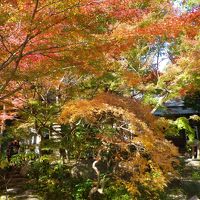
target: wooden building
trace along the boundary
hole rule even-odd
[[[185,117],[189,120],[190,126],[194,129],[195,133],[195,143],[192,148],[194,149],[194,154],[191,156],[194,158],[200,158],[200,152],[198,152],[198,148],[200,147],[200,121],[198,121],[190,119],[191,116],[196,115],[200,115],[200,111],[196,110],[193,108],[186,106],[184,101],[181,99],[174,99],[176,100],[171,100],[164,103],[162,107],[158,108],[154,113],[155,116],[164,117],[170,119],[175,120],[180,117]],[[171,140],[172,140],[174,144],[178,147],[179,147],[180,153],[182,153],[186,152],[186,148],[188,139],[186,135],[184,130],[181,130],[178,136],[170,137],[167,138]]]

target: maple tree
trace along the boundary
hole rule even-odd
[[[87,144],[96,139],[96,145],[92,144],[88,147],[95,157],[93,164],[93,169],[97,172],[98,182],[93,188],[95,192],[102,188],[101,172],[98,168],[97,164],[101,161],[106,161],[109,165],[107,172],[103,172],[105,176],[114,176],[118,183],[125,185],[128,191],[134,194],[142,191],[137,188],[140,184],[148,190],[164,189],[163,188],[169,179],[168,172],[174,173],[172,165],[176,163],[177,150],[169,141],[165,140],[156,123],[158,123],[150,113],[150,111],[136,101],[107,93],[108,94],[102,94],[91,100],[81,100],[67,103],[60,118],[60,121],[65,124],[69,124],[71,128],[71,134],[67,137],[75,137],[76,131],[81,123],[85,124],[85,127],[89,126],[91,129],[85,128],[83,141],[87,140]],[[82,144],[79,144],[79,149],[81,153],[88,149],[82,148]],[[153,175],[157,173],[157,177]]]
[[[178,81],[176,90],[181,90],[186,81],[190,88],[194,79],[198,80],[197,72],[198,67],[199,9],[197,8],[181,15],[176,15],[170,2],[161,0],[154,1],[140,0],[105,0],[101,1],[89,0],[72,0],[68,1],[60,0],[5,0],[0,5],[0,100],[4,108],[2,115],[2,122],[7,118],[13,118],[20,109],[28,114],[26,115],[21,114],[22,119],[19,125],[29,122],[37,122],[41,128],[51,128],[52,122],[57,119],[58,112],[62,111],[60,121],[68,128],[62,133],[69,136],[66,147],[72,158],[77,160],[82,155],[87,156],[88,151],[93,151],[93,169],[98,177],[97,184],[90,190],[89,195],[91,199],[93,193],[104,187],[101,182],[100,173],[97,164],[104,159],[108,164],[112,162],[112,176],[116,183],[121,183],[134,195],[141,191],[140,186],[142,186],[151,193],[164,187],[168,181],[168,172],[173,172],[174,157],[178,155],[175,147],[164,139],[157,121],[151,115],[149,110],[132,98],[138,95],[168,95]],[[159,62],[162,52],[166,47],[166,43],[170,44],[172,66],[165,75],[159,71]],[[49,95],[54,96],[59,100],[58,110],[51,112],[54,102],[48,102]],[[181,76],[183,69],[187,75]],[[156,56],[156,64],[152,65]],[[61,106],[66,103],[63,111]],[[108,170],[105,176],[109,176]],[[129,175],[128,179],[125,174]]]
[[[161,89],[164,86],[166,86],[166,91],[168,94],[169,98],[172,98],[176,96],[183,97],[187,95],[191,95],[199,90],[199,82],[198,80],[199,74],[198,70],[199,62],[198,48],[199,44],[199,36],[198,34],[192,39],[187,38],[189,37],[184,36],[176,43],[175,43],[173,63],[169,66],[166,72],[161,76],[159,84]]]
[[[1,101],[7,98],[23,88],[27,80],[34,79],[39,76],[46,76],[53,74],[52,78],[58,76],[66,70],[74,69],[80,72],[89,72],[93,74],[102,74],[106,69],[112,70],[111,66],[115,67],[115,64],[108,59],[108,55],[121,51],[119,38],[114,36],[112,32],[117,29],[114,25],[118,21],[139,21],[150,12],[146,7],[150,6],[154,3],[138,2],[133,9],[129,8],[130,1],[124,2],[116,1],[67,1],[41,1],[4,1],[1,5],[1,59]],[[140,6],[144,6],[145,9],[140,9]],[[121,6],[116,9],[116,4]],[[106,6],[110,6],[109,10]]]
[[[73,66],[76,70],[101,75],[107,70],[112,71],[116,71],[116,60],[125,49],[135,48],[138,44],[138,39],[142,38],[145,44],[153,43],[157,36],[165,36],[170,40],[178,36],[179,33],[186,31],[187,35],[191,34],[195,35],[198,30],[198,24],[190,24],[198,22],[198,11],[180,16],[171,15],[170,6],[167,2],[155,4],[153,1],[139,1],[133,2],[129,0],[121,2],[122,1],[72,1],[68,2],[58,1],[38,1],[34,2],[18,1],[5,1],[1,6],[2,11],[1,32],[1,53],[2,57],[1,70],[2,92],[1,99],[13,94],[13,92],[21,90],[27,79],[33,79],[38,76],[45,75],[52,73],[59,75],[63,70],[67,70]],[[132,81],[133,85],[138,83],[138,74],[129,71],[122,74],[126,76],[130,85],[130,79],[136,80],[136,82]],[[118,67],[118,70],[125,71]]]
[[[168,99],[176,97],[183,97],[194,92],[199,90],[199,83],[198,79],[199,75],[198,71],[199,61],[199,31],[200,23],[199,18],[200,12],[199,7],[194,7],[187,12],[183,12],[180,16],[176,16],[179,21],[176,27],[172,28],[172,33],[178,29],[182,26],[181,34],[171,40],[169,47],[171,64],[168,67],[166,71],[160,78],[158,84],[158,88],[163,89],[161,88],[166,88],[165,94],[167,94]],[[174,26],[176,22],[174,19],[174,22],[169,24]]]
[[[1,70],[6,79],[1,90],[3,91],[16,78],[19,82],[19,77],[24,79],[31,77],[26,77],[28,72],[39,70],[38,74],[43,72],[37,68],[42,64],[44,74],[54,65],[54,60],[61,62],[63,59],[62,65],[74,65],[84,69],[91,70],[92,64],[87,63],[97,60],[101,63],[103,57],[102,50],[108,48],[108,43],[110,45],[115,43],[115,38],[111,41],[107,41],[108,36],[108,32],[112,32],[113,27],[111,27],[114,20],[119,20],[121,21],[130,19],[135,20],[144,15],[146,15],[147,11],[140,9],[131,9],[124,3],[131,3],[131,1],[124,2],[119,4],[119,8],[115,10],[115,4],[121,2],[109,1],[96,2],[90,1],[71,1],[67,2],[61,1],[44,1],[5,1],[1,6],[2,11],[1,32],[1,61]],[[110,10],[105,8],[110,5]],[[115,46],[109,49],[116,48],[116,43]],[[142,14],[138,16],[137,12]],[[90,64],[90,68],[86,66]],[[5,76],[7,73],[9,77]],[[119,15],[120,12],[122,16]]]

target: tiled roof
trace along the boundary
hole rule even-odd
[[[172,100],[168,101],[163,104],[163,107],[159,107],[154,113],[155,116],[165,116],[182,115],[188,115],[199,114],[199,111],[195,110],[192,108],[186,107],[183,100],[179,99],[175,100]]]

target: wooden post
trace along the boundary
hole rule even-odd
[[[5,123],[3,122],[5,122],[6,108],[5,104],[3,104],[3,110],[2,119],[2,123],[0,129],[0,137],[3,137],[3,132],[5,128]],[[0,159],[2,154],[1,152],[2,150],[2,145],[0,143]]]
[[[200,159],[200,144],[198,144],[197,147],[197,159]]]
[[[5,123],[3,122],[5,122],[6,108],[5,104],[3,104],[3,110],[2,123],[0,133],[1,137],[3,134],[3,132],[5,128]]]
[[[196,158],[195,157],[195,150],[194,152],[195,147],[196,146],[192,145],[192,159]]]

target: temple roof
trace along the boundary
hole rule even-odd
[[[162,105],[164,106],[160,106],[154,113],[155,116],[161,116],[165,117],[166,116],[170,117],[171,116],[177,116],[182,115],[180,116],[186,115],[190,115],[199,114],[199,111],[192,109],[194,108],[186,107],[184,101],[181,99],[174,99],[176,100],[171,100],[167,101]]]

